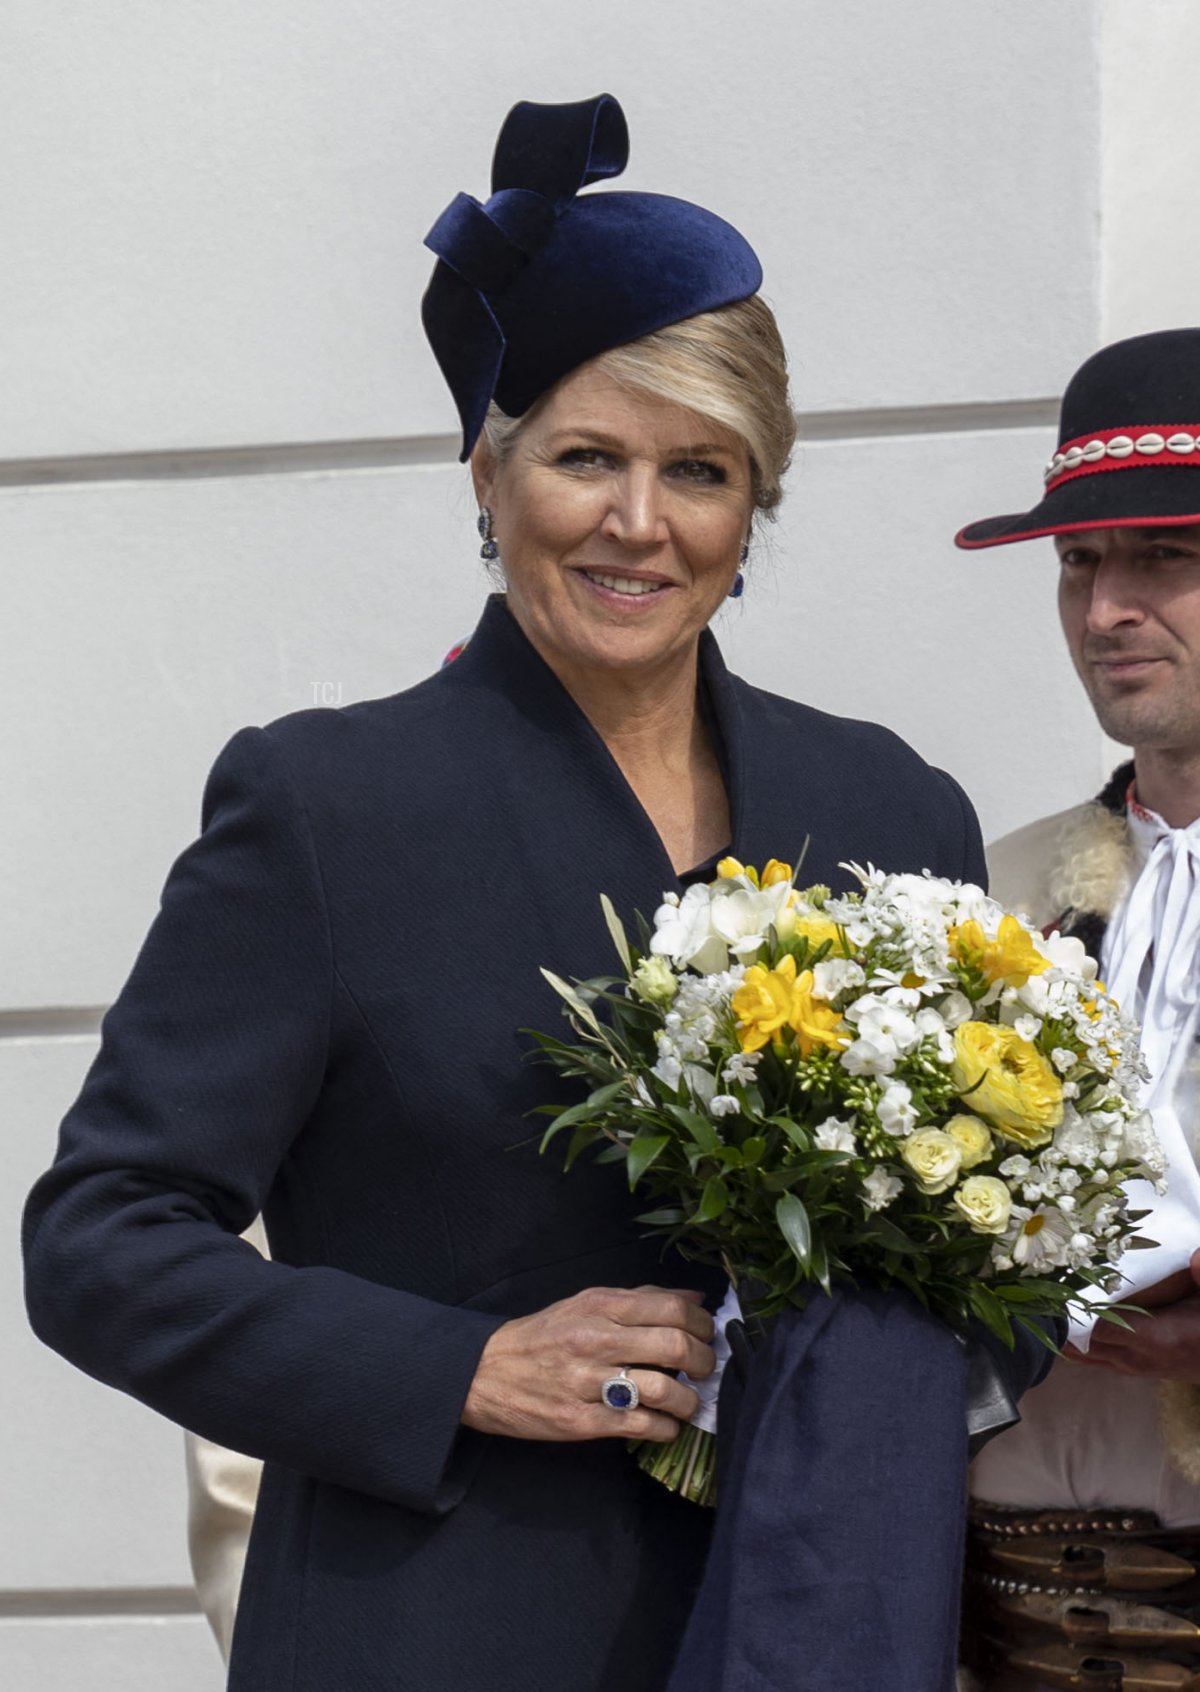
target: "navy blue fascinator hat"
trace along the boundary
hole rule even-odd
[[[492,400],[509,416],[521,416],[564,375],[598,354],[690,316],[747,298],[758,290],[762,277],[760,262],[744,238],[727,222],[691,202],[655,194],[619,191],[581,195],[583,187],[621,173],[628,160],[628,130],[620,104],[608,94],[561,106],[521,102],[507,115],[494,154],[491,197],[483,204],[461,192],[436,221],[425,242],[439,258],[422,304],[423,325],[458,408],[463,428],[463,460],[470,455]]]

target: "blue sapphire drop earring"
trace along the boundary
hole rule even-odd
[[[730,590],[728,597],[736,599],[741,597],[745,588],[745,579],[742,567],[748,562],[749,554],[749,543],[743,543],[739,556],[739,567]]]
[[[492,532],[492,515],[489,507],[483,506],[480,510],[477,522],[477,529],[481,539],[480,556],[483,560],[490,562],[495,561],[499,555],[499,546]]]

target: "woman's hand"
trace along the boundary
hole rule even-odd
[[[461,1418],[464,1425],[484,1432],[544,1441],[574,1441],[611,1437],[670,1443],[699,1404],[695,1392],[674,1378],[677,1370],[702,1380],[714,1368],[712,1317],[703,1309],[701,1292],[646,1286],[630,1290],[591,1288],[527,1317],[508,1321],[491,1336],[483,1351]],[[614,1410],[601,1401],[602,1382],[626,1368],[641,1398],[638,1409]]]

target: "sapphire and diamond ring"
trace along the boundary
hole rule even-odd
[[[629,1410],[637,1408],[639,1401],[639,1394],[637,1386],[628,1376],[626,1368],[622,1368],[618,1373],[605,1379],[601,1388],[601,1399],[608,1407],[618,1410]]]

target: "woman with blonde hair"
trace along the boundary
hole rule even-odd
[[[527,1058],[526,1027],[550,1025],[556,1006],[538,966],[579,977],[602,972],[610,947],[597,896],[649,911],[727,852],[758,862],[810,836],[805,877],[845,886],[845,858],[978,879],[983,862],[974,815],[957,787],[882,728],[841,721],[753,688],[727,672],[707,623],[740,585],[755,527],[776,505],[794,431],[783,352],[752,249],[730,225],[697,205],[652,194],[579,191],[623,170],[628,142],[621,107],[606,95],[571,106],[518,105],[503,125],[487,204],[459,194],[427,238],[439,261],[424,304],[424,324],[458,407],[477,494],[482,550],[504,576],[461,658],[408,692],[335,710],[306,711],[234,735],[211,771],[200,838],[182,854],[49,1170],[30,1197],[25,1230],[29,1310],[39,1333],[76,1363],[213,1441],[265,1460],[228,1675],[235,1692],[360,1692],[418,1686],[449,1692],[662,1692],[704,1567],[708,1520],[637,1471],[627,1439],[672,1440],[697,1401],[676,1370],[704,1378],[714,1363],[704,1277],[641,1236],[620,1174],[568,1179],[530,1144],[530,1111],[562,1091]],[[960,1348],[930,1324],[930,1394],[962,1422]],[[238,1237],[261,1209],[272,1260]],[[812,1685],[851,1685],[825,1675],[814,1634]],[[444,560],[413,560],[414,589]]]

